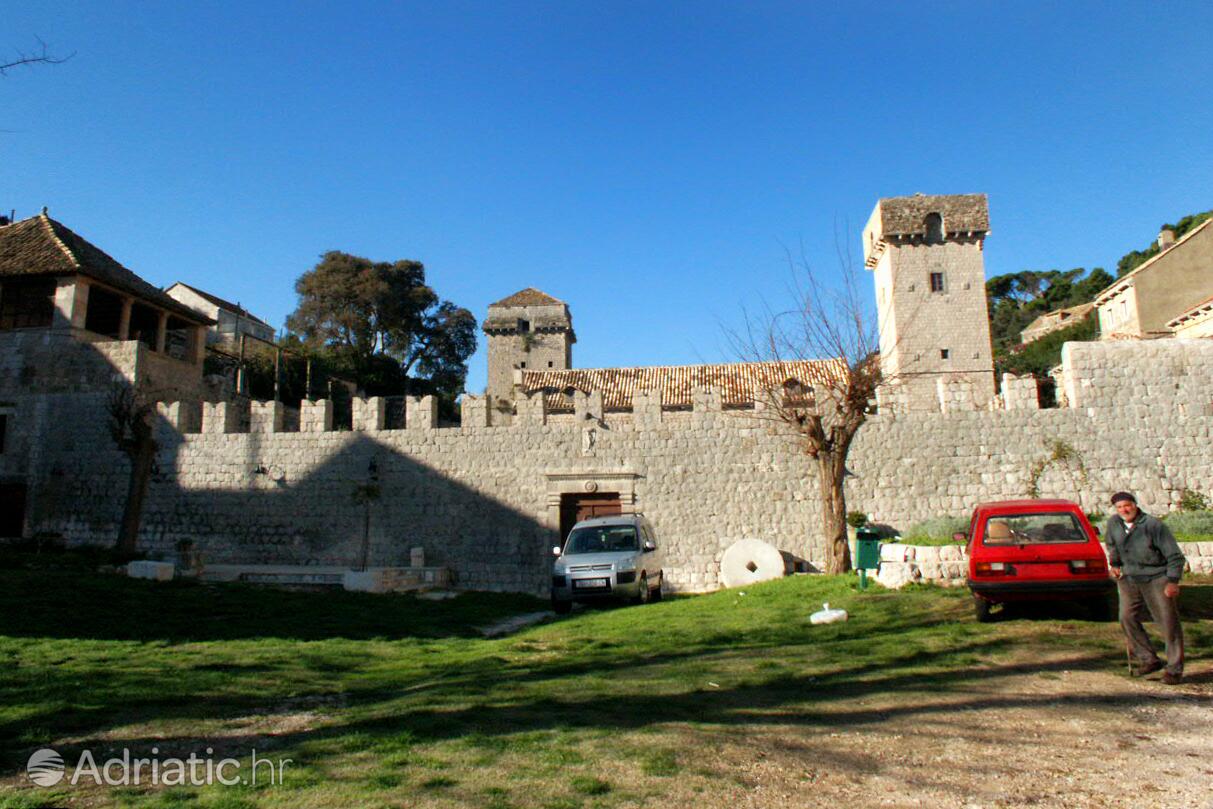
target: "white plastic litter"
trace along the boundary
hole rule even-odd
[[[830,609],[828,602],[823,604],[823,609],[814,613],[810,617],[811,624],[824,624],[848,620],[848,614],[845,610],[839,609]]]

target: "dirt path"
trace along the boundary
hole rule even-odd
[[[1064,660],[1042,661],[1039,670],[996,675],[936,696],[903,697],[894,694],[848,702],[806,724],[777,726],[743,733],[723,746],[715,770],[733,773],[738,788],[719,805],[758,807],[815,806],[928,807],[1213,807],[1213,672],[1208,665],[1190,673],[1190,682],[1171,688],[1154,679],[1132,680],[1104,671],[1066,671]],[[700,795],[693,800],[700,805],[714,803]]]

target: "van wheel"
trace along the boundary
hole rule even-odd
[[[639,588],[637,596],[634,599],[634,603],[639,604],[645,604],[649,602],[651,597],[651,592],[648,585],[647,575],[642,575],[639,582]]]
[[[990,623],[993,619],[991,608],[991,603],[979,597],[974,597],[975,613],[977,621],[981,623]]]
[[[655,602],[661,601],[663,597],[662,591],[664,582],[664,575],[659,573],[657,585],[651,592],[650,601]]]
[[[568,614],[572,608],[572,602],[555,598],[551,598],[551,603],[553,611],[558,614]]]

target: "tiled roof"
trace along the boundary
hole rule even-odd
[[[223,310],[235,313],[242,317],[256,322],[273,329],[273,327],[238,304],[223,299],[180,281],[173,285],[175,286],[179,285],[188,289]]]
[[[949,233],[970,232],[986,233],[989,229],[989,216],[986,194],[966,194],[962,195],[919,195],[881,199],[878,204],[880,211],[880,236],[926,236],[925,220],[928,214],[939,213],[942,217],[944,230]]]
[[[709,387],[718,390],[724,406],[748,404],[761,399],[764,391],[774,389],[791,380],[807,385],[820,384],[843,375],[843,366],[840,360],[804,360],[780,362],[706,365],[523,371],[523,388],[525,392],[545,391],[549,407],[553,409],[572,409],[572,401],[564,392],[571,388],[589,393],[602,393],[604,410],[630,409],[634,393],[648,390],[660,392],[662,405],[668,407],[691,406],[692,387]]]
[[[558,300],[535,288],[526,288],[489,306],[525,306],[548,305],[565,305],[563,301]]]
[[[1095,305],[1092,301],[1082,304],[1049,312],[1039,316],[1023,329],[1024,332],[1030,332],[1050,322],[1073,318],[1080,319],[1091,312]]]
[[[0,228],[0,276],[59,275],[83,275],[161,307],[193,322],[210,323],[210,319],[185,306],[123,266],[103,251],[44,213]]]

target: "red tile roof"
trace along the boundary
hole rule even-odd
[[[796,361],[707,365],[523,371],[523,388],[526,393],[544,390],[549,409],[572,409],[572,400],[566,393],[569,389],[602,393],[604,410],[631,409],[633,394],[647,390],[660,392],[662,406],[669,407],[690,406],[692,389],[696,387],[714,388],[720,392],[723,406],[748,404],[762,398],[763,391],[774,389],[792,380],[804,385],[820,384],[843,375],[843,366],[841,360],[802,360]]]

